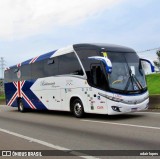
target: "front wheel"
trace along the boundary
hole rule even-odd
[[[75,117],[80,118],[83,116],[84,116],[84,110],[83,105],[80,99],[76,99],[76,101],[75,99],[72,105],[73,111],[74,116],[75,114]]]
[[[18,111],[21,112],[25,112],[24,104],[23,103],[21,98],[18,103]]]

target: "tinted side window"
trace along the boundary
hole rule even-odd
[[[31,73],[32,79],[39,78],[45,77],[44,76],[44,61],[40,61],[36,62],[32,64],[31,65]]]
[[[80,49],[82,50],[77,50],[78,55],[82,63],[84,68],[85,68],[85,71],[90,71],[90,65],[92,61],[87,58],[93,56],[98,56],[98,51],[94,49]]]
[[[78,50],[76,50],[79,57],[82,63],[86,73],[88,79],[92,78],[90,77],[91,73],[90,66],[93,62],[93,60],[91,60],[87,57],[96,56],[100,56],[98,54],[98,50],[94,49],[90,49],[82,48]],[[96,59],[94,62],[95,63],[99,63]]]
[[[98,64],[95,63],[91,64],[91,70],[89,78],[90,77],[88,80],[90,85],[94,87],[99,88],[103,90],[107,90],[108,88],[106,79],[104,73],[103,69],[101,64]]]
[[[58,73],[58,58],[56,57],[54,58],[48,59],[44,61],[44,75],[45,77],[57,75]]]
[[[4,76],[5,82],[12,82],[12,78],[11,71],[14,71],[10,69],[11,70],[7,70],[4,72]]]
[[[62,55],[58,57],[59,63],[59,72],[60,76],[62,74],[70,74],[79,75],[83,75],[83,72],[79,62],[75,54],[76,53],[71,53],[63,55]]]
[[[12,68],[11,71],[12,81],[17,81],[21,80],[21,67],[17,67],[19,68]]]
[[[22,80],[26,80],[31,79],[31,64],[27,65],[25,65],[21,66]]]
[[[6,73],[4,74],[5,76],[5,82],[10,82],[17,81],[21,80],[21,70],[19,66],[19,68],[15,67],[16,68],[12,68],[4,72]]]

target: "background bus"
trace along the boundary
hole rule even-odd
[[[18,107],[19,112],[23,112],[28,109],[53,110],[72,111],[76,117],[82,117],[84,113],[110,114],[109,115],[126,113],[128,112],[144,110],[148,108],[148,103],[149,101],[145,75],[141,65],[141,61],[149,62],[144,59],[140,59],[134,50],[130,48],[115,45],[103,44],[77,44],[51,52],[33,58],[11,67],[5,70],[5,88],[6,104],[9,106]],[[154,68],[151,63],[152,72]]]

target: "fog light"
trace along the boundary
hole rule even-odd
[[[119,108],[120,108],[122,107],[115,106],[111,106],[111,107],[114,111],[121,112]]]

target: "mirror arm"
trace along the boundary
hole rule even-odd
[[[151,71],[154,72],[155,72],[155,68],[153,64],[152,65],[151,61],[148,61],[150,60],[140,58],[140,62],[144,61],[145,62],[149,63],[151,68]]]

